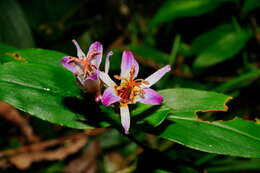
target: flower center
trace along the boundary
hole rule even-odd
[[[90,54],[86,57],[88,58],[81,59],[74,57],[70,57],[69,63],[73,63],[77,65],[79,65],[83,72],[84,76],[87,76],[91,74],[91,73],[96,71],[97,69],[97,67],[95,65],[91,64],[91,60],[97,55],[101,53],[99,52],[98,52],[94,50],[95,51],[90,52]]]
[[[142,84],[149,84],[148,82],[142,79],[135,79],[133,78],[135,70],[134,66],[131,67],[129,79],[123,78],[121,76],[115,75],[114,77],[119,80],[121,80],[121,84],[119,86],[115,86],[115,89],[118,96],[122,98],[121,99],[120,103],[123,104],[130,104],[135,102],[136,95],[137,96],[144,97],[144,91],[141,87]]]
[[[88,59],[85,59],[81,61],[80,66],[81,66],[84,73],[84,75],[89,75],[93,72],[95,72],[97,68],[96,67],[95,65],[92,65]]]

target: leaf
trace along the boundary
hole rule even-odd
[[[21,8],[17,2],[16,0],[11,0],[13,1],[0,1],[0,10],[2,15],[0,15],[0,23],[1,27],[0,38],[0,42],[2,42],[8,44],[13,45],[19,48],[25,48],[34,47],[34,43],[33,36],[24,14]]]
[[[244,170],[249,171],[249,170],[256,171],[260,169],[259,159],[242,160],[238,160],[230,161],[230,159],[226,160],[223,160],[223,159],[219,161],[223,161],[225,163],[214,163],[218,161],[216,161],[208,168],[206,169],[210,172],[223,172],[240,171]]]
[[[163,170],[158,169],[153,172],[154,173],[170,173],[170,172]]]
[[[237,0],[167,0],[167,1],[163,3],[163,4],[154,17],[151,22],[151,25],[154,26],[160,23],[165,22],[179,18],[187,17],[192,16],[199,16],[213,10],[225,2],[230,2],[235,1]]]
[[[222,92],[230,92],[235,90],[239,88],[247,86],[260,77],[260,71],[258,70],[250,72],[249,73],[243,74],[229,81],[222,84],[214,89],[215,91]]]
[[[193,118],[188,118],[176,116],[171,115],[169,119],[174,122],[166,128],[160,135],[160,137],[177,142],[178,143],[197,150],[213,153],[230,155],[234,156],[245,157],[260,158],[260,126],[253,122],[249,122],[236,117],[236,119],[224,122],[211,122],[199,121]]]
[[[130,48],[135,54],[139,56],[139,60],[142,60],[147,62],[145,63],[149,63],[149,60],[152,60],[156,62],[156,65],[164,65],[168,63],[169,59],[169,55],[163,52],[157,50],[153,48],[143,45],[135,45],[133,44],[129,46],[129,50]],[[153,65],[152,63],[151,65]]]
[[[72,74],[63,68],[60,63],[60,60],[65,54],[56,51],[32,48],[30,49],[16,49],[0,45],[5,48],[0,54],[0,60],[6,63],[0,67],[0,81],[1,85],[0,92],[0,99],[16,107],[21,110],[29,113],[43,120],[62,125],[74,128],[89,128],[91,127],[79,121],[86,119],[81,115],[75,114],[64,105],[64,99],[70,97],[76,97],[80,98],[80,93],[74,78]],[[14,93],[13,95],[8,92]]]
[[[13,61],[17,61],[21,62],[38,64],[42,65],[53,66],[59,68],[61,68],[60,61],[61,58],[65,56],[66,56],[66,54],[59,52],[51,50],[48,50],[36,48],[33,48],[29,49],[13,49],[5,53],[8,57],[8,58],[0,56],[0,60],[4,61],[5,62]]]
[[[166,118],[171,109],[168,108],[160,105],[159,106],[149,105],[138,103],[135,105],[136,107],[137,108],[131,109],[133,107],[130,107],[131,112],[130,114],[132,123],[133,122],[137,122],[135,123],[138,124],[142,125],[141,128],[144,125],[148,125],[150,127],[155,127],[160,125]],[[100,123],[101,125],[105,127],[111,124],[118,125],[121,127],[120,116],[119,114],[115,112],[112,108],[103,106],[100,106],[101,111],[110,119],[110,122],[109,123],[105,122]]]
[[[235,55],[245,46],[247,42],[251,37],[252,36],[251,32],[247,29],[239,28],[239,30],[235,30],[235,28],[231,29],[233,27],[227,24],[218,27],[215,29],[198,37],[193,43],[193,49],[198,55],[194,63],[194,67],[208,67],[219,63],[229,59],[233,57]]]
[[[86,118],[69,110],[69,108],[64,105],[64,99],[72,97],[75,98],[80,98],[80,93],[79,89],[75,83],[74,79],[71,73],[62,68],[63,67],[58,68],[51,66],[28,63],[22,63],[12,62],[1,65],[0,72],[0,100],[4,101],[16,107],[21,110],[29,113],[43,120],[62,125],[74,128],[84,129],[87,128],[92,128],[79,120],[86,120]]]
[[[235,30],[234,26],[231,24],[223,24],[218,26],[212,30],[204,33],[195,38],[192,42],[191,45],[192,52],[195,54],[199,54],[209,47],[211,45],[218,41],[220,38],[224,37]]]
[[[164,105],[172,109],[173,114],[177,116],[182,116],[195,117],[196,113],[196,112],[200,111],[204,112],[211,111],[227,111],[228,107],[225,104],[232,98],[230,97],[220,93],[205,91],[196,90],[194,89],[177,88],[175,89],[167,89],[159,91],[159,92],[164,98]]]
[[[245,0],[245,1],[242,8],[244,10],[242,11],[248,12],[254,10],[255,10],[255,9],[260,7],[260,1],[258,0]]]
[[[11,61],[15,59],[9,55],[11,54],[9,53],[16,51],[17,49],[11,46],[6,45],[4,44],[0,44],[0,63],[3,63],[7,61]]]
[[[153,127],[159,126],[166,118],[168,114],[171,110],[170,109],[165,107],[161,107],[161,108],[157,110],[150,114],[148,114],[150,115],[143,120],[146,124],[147,123]]]
[[[148,105],[140,103],[137,103],[137,107],[131,111],[131,116],[135,118],[136,119],[138,124],[142,124],[144,123],[149,125],[153,127],[159,126],[166,118],[168,114],[169,112],[170,114],[171,109],[166,107],[162,105],[155,106],[153,105]]]

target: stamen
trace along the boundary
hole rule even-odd
[[[143,80],[142,83],[146,85],[147,85],[151,84],[147,81]]]
[[[97,67],[95,65],[91,65],[91,66],[93,69],[97,70]]]
[[[68,63],[73,63],[71,62],[78,63],[79,65],[80,61],[78,58],[70,56],[69,58],[70,58],[68,61]]]
[[[122,80],[122,77],[118,75],[114,75],[114,78],[118,80]]]
[[[135,71],[135,65],[133,64],[130,71],[130,79],[132,82],[133,78]]]
[[[91,52],[90,53],[87,57],[88,62],[89,61],[92,60],[95,56],[100,54],[102,52],[98,52],[94,50],[95,51]]]
[[[129,73],[129,78],[122,78],[122,77],[118,75],[114,75],[114,78],[118,80],[122,80],[124,81],[120,83],[122,84],[114,89],[117,91],[117,96],[121,97],[121,99],[120,103],[123,104],[129,104],[133,103],[136,96],[144,97],[144,91],[141,87],[142,84],[149,84],[149,82],[142,79],[136,79],[134,80],[135,67],[133,64]]]

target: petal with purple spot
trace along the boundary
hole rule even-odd
[[[124,78],[129,78],[129,74],[131,70],[132,67],[134,67],[134,73],[133,77],[135,78],[138,74],[139,70],[139,66],[133,55],[131,51],[124,51],[122,56],[121,69],[121,74],[120,76]]]
[[[161,79],[165,74],[171,70],[171,67],[168,65],[167,65],[162,68],[158,70],[147,78],[144,80],[148,82],[148,84],[143,84],[143,87],[147,87],[147,88],[153,85]]]
[[[117,97],[115,91],[113,87],[107,87],[109,88],[105,89],[104,93],[103,93],[101,101],[104,106],[108,106],[116,102],[120,101],[120,97],[118,95]]]
[[[61,62],[61,63],[66,69],[70,71],[76,75],[82,72],[82,71],[79,65],[78,65],[72,61],[71,62],[72,57],[68,56],[66,56],[62,58],[60,62]]]
[[[129,133],[130,123],[130,114],[129,109],[127,105],[123,105],[125,106],[120,106],[120,113],[121,119],[121,123],[124,129],[126,135],[127,134]]]
[[[84,54],[76,40],[72,40],[72,41],[76,47],[77,51],[77,54],[78,58],[82,59],[85,58],[85,54]]]
[[[98,69],[101,63],[103,51],[103,48],[102,44],[97,41],[93,43],[92,43],[89,48],[89,50],[87,54],[87,57],[90,58],[91,63],[97,67]],[[96,54],[94,53],[99,53],[93,57],[90,57],[94,54],[92,53]]]
[[[154,90],[149,88],[145,88],[144,90],[143,88],[144,94],[142,98],[141,96],[136,100],[139,102],[146,104],[154,105],[158,105],[162,103],[163,101],[163,97],[158,93]]]

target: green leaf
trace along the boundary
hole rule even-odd
[[[245,0],[245,1],[242,8],[244,10],[242,11],[248,12],[254,10],[255,10],[255,9],[260,7],[260,1],[258,0]]]
[[[211,45],[213,45],[216,41],[217,43],[220,38],[224,37],[235,30],[234,26],[231,24],[223,24],[218,26],[212,30],[204,33],[195,38],[192,42],[191,45],[192,52],[195,54],[199,54],[201,53]]]
[[[251,72],[244,74],[243,74],[229,81],[222,84],[214,89],[215,91],[222,92],[230,92],[239,89],[239,88],[247,86],[260,77],[260,71],[258,70],[256,71]]]
[[[250,122],[243,120],[239,118],[232,120],[224,122],[211,122],[199,121],[194,118],[188,118],[176,116],[171,115],[169,119],[174,122],[166,128],[160,135],[160,137],[168,139],[191,148],[206,152],[236,156],[245,157],[260,158],[260,126],[254,122]]]
[[[8,44],[13,45],[20,48],[25,48],[34,47],[34,43],[33,36],[24,14],[21,8],[17,2],[16,0],[12,0],[10,1],[0,1],[0,9],[1,13],[0,18],[0,24],[1,28],[0,37],[0,42],[2,42]]]
[[[223,3],[226,2],[230,2],[235,1],[237,0],[168,0],[164,2],[164,3],[158,11],[153,19],[152,18],[151,25],[153,26],[163,22],[165,22],[179,18],[187,17],[192,16],[199,16],[213,10]]]
[[[235,28],[230,24],[225,24],[218,27],[213,30],[203,34],[194,40],[192,44],[192,49],[198,56],[195,61],[194,64],[195,67],[208,67],[219,63],[229,59],[233,57],[235,55],[246,45],[247,41],[251,38],[252,34],[248,29],[239,28]]]
[[[227,111],[228,107],[225,105],[227,101],[231,99],[231,97],[225,95],[220,93],[205,91],[196,90],[194,89],[177,88],[175,89],[167,89],[159,91],[159,92],[164,98],[164,105],[172,109],[173,114],[177,116],[182,116],[195,117],[196,113],[200,111],[204,112],[211,111]]]
[[[4,44],[0,44],[0,63],[3,63],[7,61],[12,61],[15,59],[11,56],[9,55],[13,53],[10,52],[13,52],[17,50],[17,49],[11,46],[6,45]]]
[[[251,170],[253,171],[254,170],[256,171],[260,169],[259,159],[241,160],[233,160],[235,161],[228,159],[230,160],[222,160],[224,159],[220,160],[224,162],[225,163],[215,163],[216,161],[213,162],[213,165],[210,165],[208,169],[207,167],[208,172],[230,172],[246,170],[248,171]]]
[[[155,106],[153,105],[148,105],[140,103],[135,104],[137,105],[132,105],[136,108],[133,108],[133,110],[131,105],[130,108],[131,112],[130,115],[132,120],[131,121],[141,125],[142,128],[144,124],[145,125],[149,127],[155,127],[160,125],[166,118],[171,109],[168,108],[162,105]],[[120,125],[121,128],[120,115],[115,112],[111,107],[100,106],[101,111],[111,120],[113,121],[112,124],[116,125]],[[103,124],[103,126],[107,126],[110,124],[102,122]]]
[[[163,52],[157,50],[153,48],[145,46],[146,45],[135,45],[133,44],[129,46],[129,49],[133,51],[137,55],[139,61],[146,61],[148,64],[150,59],[150,62],[152,59],[152,63],[151,61],[150,64],[156,66],[160,65],[164,65],[168,63],[169,59],[169,55]]]
[[[171,109],[165,106],[161,105],[156,106],[152,105],[148,105],[139,103],[137,103],[136,108],[131,111],[131,116],[138,120],[137,124],[142,124],[144,123],[149,125],[153,127],[155,127],[161,124],[166,118],[168,114],[169,112],[170,114]]]
[[[158,169],[153,172],[154,173],[171,173],[169,172],[164,170],[160,170]]]
[[[5,62],[13,61],[17,61],[27,63],[31,63],[43,65],[51,66],[59,68],[61,67],[60,61],[62,57],[66,56],[66,54],[60,52],[49,50],[42,49],[37,48],[33,48],[29,49],[16,49],[10,50],[4,54],[8,56],[8,58],[4,57],[1,57],[1,53],[0,56],[0,60],[1,60]]]
[[[24,63],[10,62],[1,65],[0,72],[0,100],[8,103],[19,109],[39,118],[43,120],[73,128],[85,129],[86,128],[92,128],[81,121],[82,120],[86,120],[86,118],[81,115],[74,113],[70,109],[64,105],[65,99],[74,98],[81,98],[79,89],[76,84],[72,74],[61,67],[59,68],[51,66],[28,63]]]

